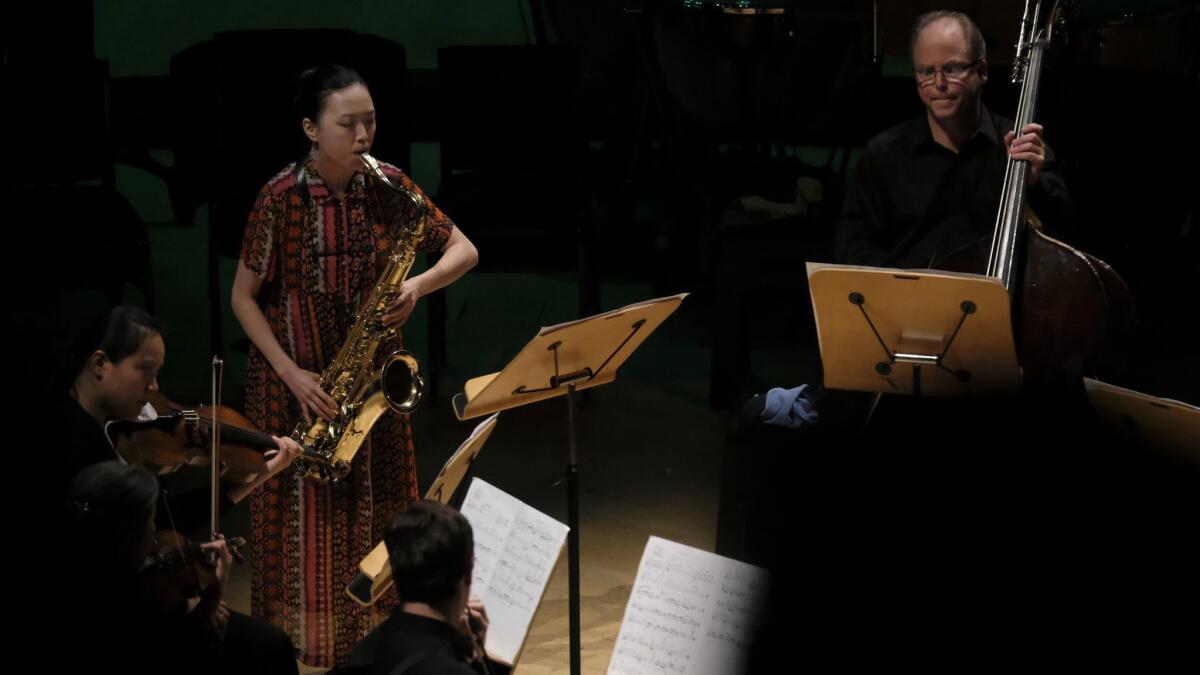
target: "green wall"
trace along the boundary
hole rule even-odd
[[[166,75],[170,56],[190,45],[210,38],[216,33],[228,30],[341,28],[370,33],[396,41],[406,47],[409,68],[435,68],[438,47],[462,44],[526,44],[526,34],[532,32],[527,3],[523,0],[343,0],[339,2],[210,0],[204,3],[193,0],[98,0],[94,3],[96,56],[109,60],[113,77]]]

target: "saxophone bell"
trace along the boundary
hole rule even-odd
[[[409,414],[416,410],[423,398],[426,386],[417,358],[408,351],[403,350],[392,353],[386,360],[382,370],[382,390],[389,406],[398,413]]]

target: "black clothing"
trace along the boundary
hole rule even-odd
[[[64,496],[74,476],[82,469],[103,461],[119,458],[106,439],[103,429],[89,413],[72,396],[61,396],[55,403],[56,413],[45,427],[51,430],[51,447],[46,449],[55,465],[54,479],[57,488],[56,499]]]
[[[226,675],[247,675],[284,674],[295,675],[298,671],[296,650],[289,635],[280,628],[264,620],[231,610],[222,649],[222,663],[221,674]]]
[[[471,640],[445,622],[405,612],[397,607],[386,621],[369,634],[355,646],[345,672],[375,675],[395,674],[414,675],[478,675],[484,671],[476,665],[468,665],[472,652]]]
[[[956,153],[935,142],[925,114],[890,129],[873,138],[863,150],[837,226],[836,257],[840,263],[909,269],[928,268],[939,257],[989,236],[994,227],[1007,161],[1007,152],[1002,139],[1014,122],[983,109],[980,125]],[[1027,192],[1030,205],[1047,226],[1060,232],[1071,227],[1074,212],[1052,151],[1047,145],[1046,159],[1037,181]]]
[[[145,674],[172,672],[184,675],[214,675],[220,672],[221,649],[204,616],[197,612],[187,614],[181,609],[164,613],[140,596],[141,584],[136,577],[99,576],[77,568],[70,570],[61,604],[55,603],[59,615],[52,624],[57,634],[71,636],[70,648],[53,650],[53,670],[60,672],[83,672],[108,668],[118,673]]]

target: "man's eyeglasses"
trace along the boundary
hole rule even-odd
[[[964,79],[975,66],[982,62],[982,58],[966,64],[952,63],[946,64],[940,67],[926,67],[914,70],[916,77],[919,84],[926,84],[933,81],[939,72],[943,74],[947,79],[956,81]]]

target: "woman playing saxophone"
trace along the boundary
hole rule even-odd
[[[361,159],[370,150],[376,130],[376,113],[369,91],[359,74],[339,66],[322,66],[302,73],[295,100],[295,116],[312,147],[306,157],[284,169],[261,190],[248,222],[232,294],[232,309],[252,343],[247,372],[246,415],[262,428],[292,428],[301,420],[336,418],[335,401],[319,385],[319,374],[337,353],[354,323],[356,308],[372,290],[404,224],[382,217],[370,194]],[[341,664],[372,621],[342,590],[395,511],[418,498],[411,430],[405,416],[388,414],[378,421],[358,452],[348,476],[334,485],[304,479],[295,470],[282,473],[255,494],[251,515],[258,545],[254,557],[251,611],[287,629],[300,651],[301,662],[318,668]],[[426,199],[427,215],[420,250],[443,252],[440,260],[426,271],[408,279],[381,319],[387,327],[400,327],[412,312],[418,299],[457,280],[478,261],[475,247],[444,213]],[[421,190],[397,167],[380,163],[385,177],[421,196]],[[380,353],[400,350],[398,335]]]

